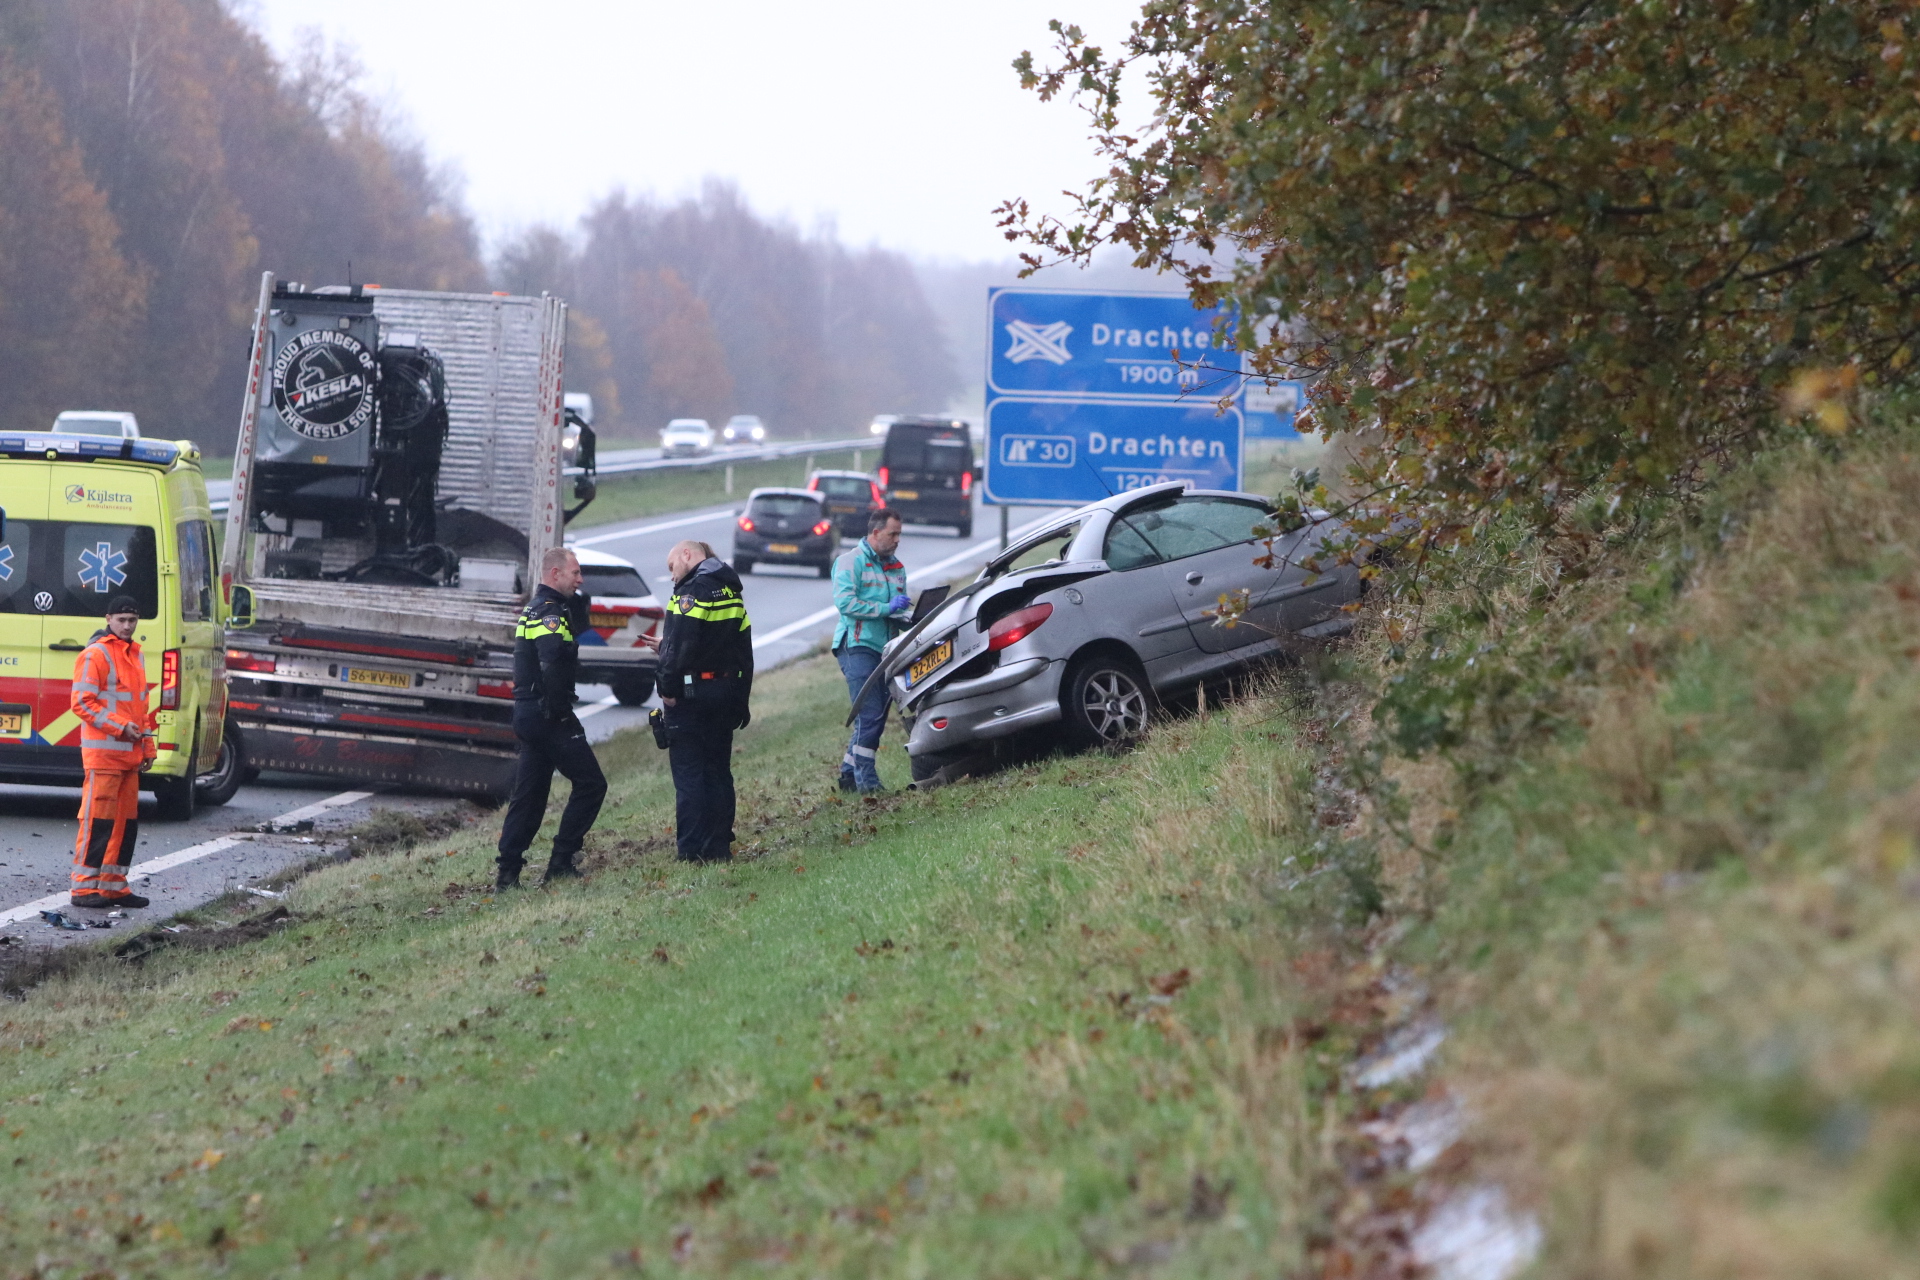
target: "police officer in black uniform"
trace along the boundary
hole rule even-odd
[[[664,622],[657,675],[669,740],[669,762],[676,790],[677,857],[687,862],[723,861],[731,856],[736,805],[730,759],[734,731],[747,727],[753,666],[751,630],[736,572],[702,542],[685,541],[670,550],[667,566],[675,584]]]
[[[572,792],[557,829],[544,881],[579,876],[573,861],[601,807],[608,785],[573,707],[578,660],[578,637],[589,623],[588,601],[576,593],[583,577],[574,553],[564,547],[548,549],[542,560],[542,580],[519,618],[514,649],[513,726],[520,745],[515,780],[498,847],[497,888],[518,888],[523,856],[532,843],[545,812],[553,771],[558,770],[571,782]]]

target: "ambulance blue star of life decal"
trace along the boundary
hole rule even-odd
[[[0,582],[8,581],[13,575],[14,570],[12,565],[13,551],[11,547],[5,546],[0,546]]]
[[[127,559],[125,553],[114,549],[109,543],[100,542],[91,550],[83,549],[79,554],[80,567],[79,580],[85,586],[98,593],[105,593],[112,587],[121,585],[126,579],[125,567]]]

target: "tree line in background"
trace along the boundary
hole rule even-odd
[[[940,411],[960,384],[942,327],[908,259],[877,248],[850,250],[829,237],[809,236],[756,217],[732,187],[710,182],[698,197],[668,204],[617,192],[586,213],[573,236],[547,226],[531,228],[503,247],[495,267],[498,287],[516,292],[552,291],[577,306],[569,347],[569,387],[593,391],[603,421],[614,416],[633,431],[651,432],[675,416],[717,419],[736,412],[758,414],[779,434],[848,434],[878,412]]]
[[[0,391],[0,429],[46,429],[63,408],[132,409],[149,434],[193,437],[214,454],[230,450],[246,368],[246,334],[261,269],[313,284],[356,281],[438,290],[550,290],[571,301],[569,388],[595,393],[603,426],[651,431],[671,416],[757,412],[780,430],[845,431],[875,412],[942,408],[957,384],[941,330],[906,259],[878,250],[856,251],[761,220],[724,186],[672,206],[616,194],[587,214],[574,237],[540,227],[514,238],[490,269],[454,183],[360,86],[357,66],[312,38],[285,62],[218,0],[0,0]]]

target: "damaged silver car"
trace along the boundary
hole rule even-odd
[[[1130,491],[1059,516],[988,563],[978,578],[930,610],[890,645],[876,678],[887,678],[909,728],[909,748],[916,783],[976,757],[992,742],[1052,724],[1075,746],[1119,745],[1143,733],[1157,698],[1247,668],[1295,643],[1337,636],[1351,626],[1352,614],[1340,608],[1358,598],[1364,586],[1357,563],[1310,565],[1318,548],[1345,540],[1345,527],[1327,516],[1274,540],[1271,567],[1260,566],[1268,547],[1252,530],[1273,520],[1273,506],[1257,494],[1189,489],[1177,481]],[[1215,620],[1223,599],[1244,602],[1232,627]]]

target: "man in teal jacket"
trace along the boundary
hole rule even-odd
[[[850,698],[858,699],[870,675],[879,666],[883,648],[903,626],[911,607],[904,566],[895,557],[903,524],[897,512],[883,507],[870,513],[866,538],[835,562],[832,574],[834,605],[840,615],[832,647],[848,683]],[[852,735],[841,765],[840,789],[868,793],[883,790],[877,769],[877,751],[884,729],[891,694],[883,683],[877,683],[859,707]]]

